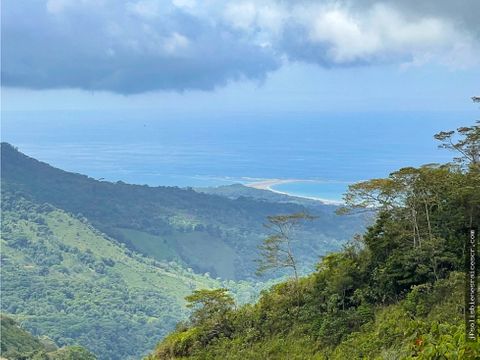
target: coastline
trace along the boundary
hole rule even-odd
[[[305,180],[295,179],[269,179],[267,180],[259,181],[248,183],[245,184],[245,186],[254,188],[256,189],[273,191],[274,192],[279,192],[273,189],[272,190],[272,186],[289,183],[296,182],[300,182]]]
[[[284,184],[298,182],[316,182],[315,180],[295,179],[267,179],[269,180],[258,181],[244,184],[245,186],[261,190],[265,190],[273,192],[279,194],[294,197],[302,198],[321,202],[328,205],[340,205],[344,203],[339,200],[326,199],[317,197],[302,195],[301,194],[289,193],[284,191],[276,190],[273,186]]]

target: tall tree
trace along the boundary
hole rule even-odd
[[[268,271],[285,268],[293,271],[295,282],[298,282],[298,266],[292,248],[292,242],[294,241],[293,234],[296,229],[307,221],[312,221],[315,217],[305,213],[294,213],[296,214],[271,216],[268,217],[268,223],[264,225],[270,230],[271,234],[265,239],[259,248],[261,252],[261,258],[257,260],[258,264],[257,274],[261,275]]]
[[[480,168],[480,121],[477,121],[475,125],[468,127],[461,127],[454,131],[440,132],[435,135],[435,139],[439,140],[441,143],[439,147],[451,150],[456,152],[460,155],[454,159],[458,163],[471,169],[478,172]]]
[[[221,288],[219,289],[203,289],[195,291],[190,295],[184,298],[187,302],[187,307],[193,309],[189,320],[195,325],[200,325],[205,323],[214,319],[218,319],[222,320],[226,313],[233,308],[235,303],[233,297],[228,293],[228,289]]]
[[[441,132],[435,135],[435,138],[441,142],[440,148],[445,148],[457,152],[458,156],[454,159],[466,173],[463,185],[458,190],[458,194],[462,196],[468,210],[468,226],[478,225],[478,219],[480,212],[480,191],[477,190],[480,188],[480,121],[477,121],[475,125],[468,127],[460,127],[455,131]],[[480,97],[473,97],[473,102],[480,102]]]

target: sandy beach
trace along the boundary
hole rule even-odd
[[[303,181],[305,180],[293,179],[270,179],[262,181],[249,183],[248,183],[244,185],[253,188],[265,190],[269,190],[274,192],[281,193],[271,188],[272,186],[282,184],[296,182]]]
[[[295,179],[270,179],[266,180],[248,183],[243,185],[257,189],[272,191],[279,194],[308,199],[312,200],[319,201],[325,204],[338,205],[342,204],[342,201],[333,200],[301,195],[286,192],[277,190],[273,188],[273,186],[283,184],[297,182],[315,182],[315,180]]]

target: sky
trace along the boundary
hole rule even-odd
[[[480,93],[480,2],[476,0],[375,1],[371,0],[344,1],[278,0],[234,1],[202,0],[3,0],[1,32],[2,68],[2,116],[15,111],[88,110],[155,110],[187,115],[240,112],[253,113],[335,111],[461,111],[472,109],[470,97]]]

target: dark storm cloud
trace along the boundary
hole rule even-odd
[[[242,40],[236,32],[218,23],[209,23],[165,3],[158,8],[134,8],[127,3],[113,2],[60,2],[48,8],[45,1],[24,2],[9,1],[2,3],[2,84],[6,86],[17,86],[37,89],[70,87],[91,90],[106,90],[126,94],[161,89],[211,89],[232,79],[246,78],[253,79],[262,78],[267,72],[276,68],[278,63],[269,50]]]

